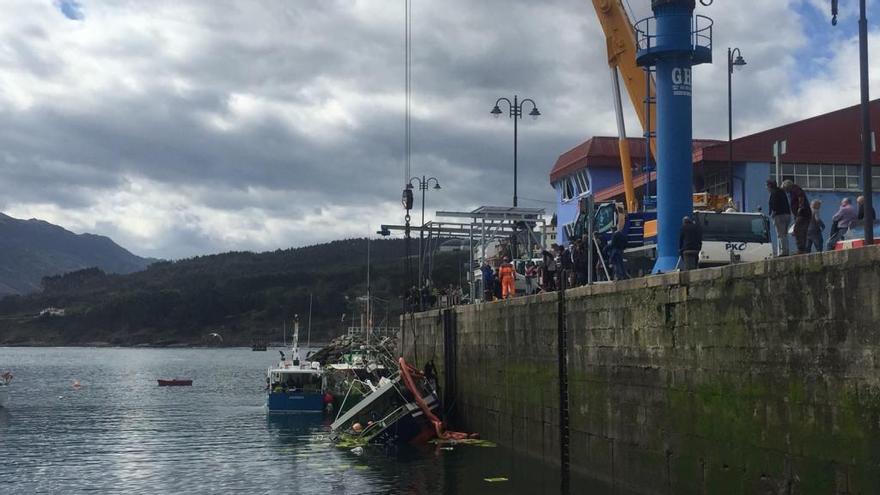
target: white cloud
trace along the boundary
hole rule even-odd
[[[271,249],[375,232],[379,224],[402,222],[398,201],[403,175],[403,4],[394,0],[327,0],[323,2],[155,0],[146,4],[129,0],[81,1],[84,20],[72,22],[49,0],[6,0],[0,24],[0,108],[6,119],[0,142],[0,196],[4,210],[14,216],[42,218],[75,230],[107,234],[138,254],[175,257],[233,249]],[[487,113],[498,96],[533,97],[544,115],[536,122],[525,119],[519,129],[520,197],[552,200],[547,175],[557,156],[590,135],[615,134],[604,38],[589,2],[566,0],[535,2],[504,0],[414,2],[413,87],[413,174],[438,176],[444,190],[430,193],[428,209],[465,209],[482,204],[508,204],[512,191],[512,124],[507,118],[491,120]],[[715,63],[695,70],[695,137],[726,136],[726,46],[739,46],[749,65],[734,77],[737,135],[857,103],[856,45],[848,30],[835,31],[826,50],[809,50],[818,30],[831,30],[822,2],[811,0],[721,2],[699,11],[715,18]],[[852,1],[843,0],[841,22],[853,22]],[[631,2],[637,17],[650,15],[647,2]],[[640,133],[628,103],[629,134]],[[880,75],[876,67],[871,74],[875,89]],[[806,73],[803,56],[812,58]]]

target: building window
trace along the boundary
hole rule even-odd
[[[711,195],[724,195],[728,194],[728,175],[724,173],[713,175],[705,178],[704,191]]]
[[[590,185],[586,170],[581,170],[575,174],[575,180],[577,181],[578,189],[579,194],[584,194],[590,191]]]
[[[563,201],[568,201],[574,198],[576,194],[573,182],[571,177],[567,177],[562,180],[562,197]]]
[[[791,180],[805,189],[822,190],[844,190],[857,191],[861,188],[860,183],[860,167],[856,165],[826,164],[781,164],[781,180]],[[880,184],[880,173],[875,166],[872,172],[872,184]],[[776,164],[770,164],[771,176],[776,177]]]

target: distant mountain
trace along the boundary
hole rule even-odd
[[[40,289],[42,278],[92,267],[96,267],[107,273],[125,274],[143,270],[155,260],[138,257],[115,243],[108,237],[91,234],[76,234],[56,225],[38,219],[22,220],[0,213],[0,297],[12,294],[27,294]]]

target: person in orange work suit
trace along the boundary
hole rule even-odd
[[[508,257],[504,257],[502,263],[499,268],[499,275],[502,287],[502,296],[505,300],[510,297],[514,297],[516,293],[515,286],[515,280],[514,269]]]

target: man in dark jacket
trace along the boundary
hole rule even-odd
[[[627,239],[622,230],[618,229],[613,234],[609,243],[606,247],[607,252],[606,256],[613,268],[613,275],[615,280],[621,280],[629,278],[625,270],[623,253],[628,244]]]
[[[698,268],[698,257],[702,247],[702,234],[701,227],[688,216],[683,218],[683,223],[680,232],[680,253],[682,260],[681,271],[686,271]]]
[[[794,225],[794,233],[798,254],[805,254],[809,252],[807,245],[807,235],[812,216],[809,202],[805,193],[801,188],[790,180],[784,180],[781,188],[790,195],[790,207],[791,213],[795,216]]]
[[[858,220],[860,221],[864,220],[865,214],[864,202],[865,198],[861,195],[857,197],[858,211]],[[876,214],[876,212],[872,206],[871,210],[873,214],[872,217],[874,221],[878,220]]]
[[[486,261],[480,268],[482,273],[484,296],[484,302],[490,302],[494,300],[494,291],[495,279],[493,269]]]
[[[777,237],[777,256],[789,256],[788,229],[791,218],[791,212],[789,200],[784,191],[779,188],[775,180],[768,180],[766,184],[770,194],[769,201],[769,208],[768,213],[773,221]]]

